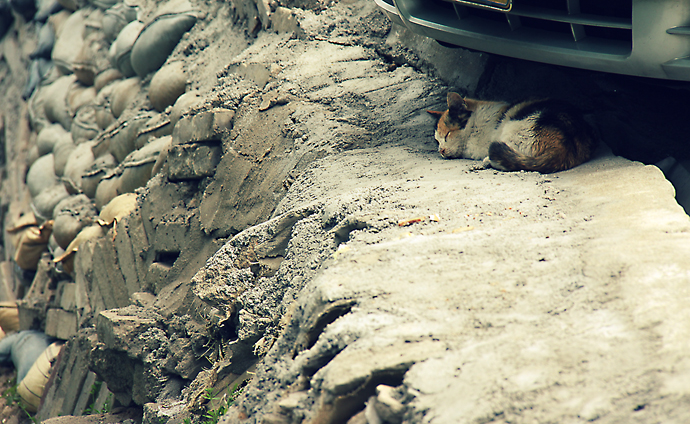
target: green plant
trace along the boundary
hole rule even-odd
[[[213,395],[213,389],[209,388],[204,392],[203,398],[209,401],[220,401],[220,405],[216,408],[206,410],[208,411],[202,416],[204,419],[203,424],[217,424],[220,419],[226,412],[232,401],[228,402],[227,395],[226,393],[220,398]]]
[[[222,416],[227,412],[229,408],[240,395],[247,383],[245,382],[235,384],[232,391],[224,394],[220,397],[214,396],[212,388],[206,389],[206,390],[202,397],[210,402],[219,400],[217,408],[208,409],[202,417],[203,421],[200,424],[217,424]],[[184,424],[191,424],[191,419],[185,419]]]
[[[36,424],[40,424],[40,421],[31,414],[26,408],[20,396],[17,391],[16,377],[9,381],[10,386],[6,390],[2,392],[2,395],[5,399],[8,406],[11,406],[15,404],[23,411],[32,422]]]
[[[102,408],[101,413],[108,413],[110,412],[112,407],[113,397],[112,393],[109,393],[103,405],[103,410]]]
[[[91,402],[84,410],[82,415],[101,414],[105,414],[110,412],[112,401],[112,394],[108,394],[105,401],[104,401],[102,409],[97,409],[96,404],[102,385],[103,381],[97,381],[92,384],[90,389],[89,396]]]

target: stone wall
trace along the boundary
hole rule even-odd
[[[435,101],[436,86],[405,63],[432,70],[431,63],[385,39],[391,26],[372,4],[347,5],[332,10],[323,2],[238,1],[229,3],[151,2],[45,2],[43,13],[15,19],[1,43],[3,60],[0,73],[4,96],[0,133],[4,171],[2,178],[4,253],[0,276],[5,299],[18,301],[21,329],[36,329],[68,342],[58,358],[37,417],[42,420],[61,415],[76,415],[114,405],[141,407],[147,423],[175,416],[175,421],[205,411],[208,390],[219,392],[249,379],[255,363],[264,357],[283,330],[291,302],[335,246],[310,235],[299,252],[287,249],[297,228],[308,224],[316,209],[308,207],[277,214],[275,209],[296,178],[317,158],[348,149],[381,144],[413,131],[397,122],[397,112],[412,116]],[[370,101],[383,104],[382,93],[398,96],[411,89],[415,96],[395,103],[383,121],[369,116]],[[471,91],[482,67],[478,66],[473,76],[453,77]],[[383,75],[361,84],[366,72],[383,69]],[[174,40],[167,45],[155,44],[160,39]]]

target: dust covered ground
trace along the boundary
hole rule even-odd
[[[310,237],[331,239],[332,253],[299,297],[292,322],[243,398],[232,422],[244,422],[243,418],[274,414],[315,422],[339,422],[343,416],[374,422],[379,398],[374,389],[379,385],[395,387],[394,396],[405,407],[399,418],[404,422],[655,422],[673,417],[684,422],[685,392],[673,363],[683,363],[686,324],[679,296],[688,279],[684,261],[689,221],[672,198],[673,190],[658,170],[605,154],[580,168],[554,175],[469,170],[470,164],[439,159],[402,148],[384,148],[350,153],[324,160],[297,182],[293,198],[289,192],[279,211],[319,198],[323,205],[293,239],[296,251]],[[424,220],[404,227],[397,223],[414,217]],[[655,185],[655,189],[638,189],[641,183]]]
[[[289,215],[292,232],[276,275],[261,278],[261,287],[242,293],[238,338],[257,336],[251,329],[268,328],[254,346],[260,351],[278,336],[249,386],[227,415],[225,422],[588,422],[653,422],[670,419],[684,421],[686,389],[676,365],[683,364],[685,321],[680,293],[685,293],[688,218],[673,199],[673,189],[658,169],[615,157],[603,146],[595,160],[572,171],[551,175],[471,170],[474,163],[439,159],[431,135],[434,123],[423,111],[440,105],[450,82],[427,77],[444,73],[438,68],[387,63],[351,41],[357,36],[338,32],[349,26],[343,22],[300,44],[254,46],[241,56],[246,63],[277,55],[282,68],[268,89],[296,96],[273,109],[295,107],[296,125],[297,142],[339,141],[342,136],[361,141],[352,152],[330,154],[299,175],[273,214],[273,220],[237,235],[194,280],[196,295],[210,300],[203,276],[241,256],[252,237],[277,233]],[[538,92],[555,91],[559,81],[582,78],[578,73],[558,75]],[[276,307],[286,324],[264,319]],[[454,89],[471,91],[476,87],[455,81]],[[604,134],[611,122],[602,118],[598,128]],[[661,304],[670,292],[675,306]],[[580,105],[586,93],[571,96]],[[264,89],[263,102],[273,94]]]

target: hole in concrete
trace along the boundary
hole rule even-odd
[[[332,360],[333,360],[342,349],[343,348],[335,348],[319,352],[306,360],[302,365],[301,374],[307,377],[311,377],[319,370],[328,364]]]
[[[316,422],[326,422],[330,424],[345,424],[353,417],[365,409],[367,400],[376,394],[376,387],[380,385],[395,387],[402,385],[404,376],[412,364],[400,364],[392,368],[376,371],[356,389],[349,393],[338,397],[334,400],[332,404],[326,404],[318,411]]]
[[[337,246],[350,240],[350,235],[353,231],[365,229],[369,227],[368,223],[364,220],[357,217],[348,217],[337,225],[330,231],[334,234],[335,244]]]
[[[351,311],[356,302],[352,300],[341,300],[325,306],[325,309],[311,317],[305,325],[306,331],[299,335],[299,339],[295,345],[295,349],[293,353],[293,359],[302,351],[310,349],[315,345],[320,335],[328,325],[347,314]],[[329,359],[326,363],[331,360]]]
[[[239,318],[239,314],[235,313],[223,325],[219,327],[219,334],[224,340],[234,341],[238,339]]]
[[[178,258],[181,252],[177,251],[160,251],[156,253],[154,262],[163,265],[167,267],[172,267],[174,263]]]
[[[319,336],[324,330],[326,326],[334,322],[338,319],[349,313],[354,305],[355,301],[348,301],[347,303],[339,304],[335,304],[321,314],[317,320],[307,333],[307,345],[306,349],[309,349],[314,346]]]

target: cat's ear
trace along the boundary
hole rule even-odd
[[[462,96],[457,93],[453,92],[449,92],[447,95],[448,110],[462,110],[466,108],[466,103]]]
[[[474,111],[478,108],[481,103],[480,101],[468,98],[464,98],[464,107],[469,111]]]
[[[443,115],[446,112],[440,111],[427,110],[427,113],[431,114],[433,116],[439,117]]]

